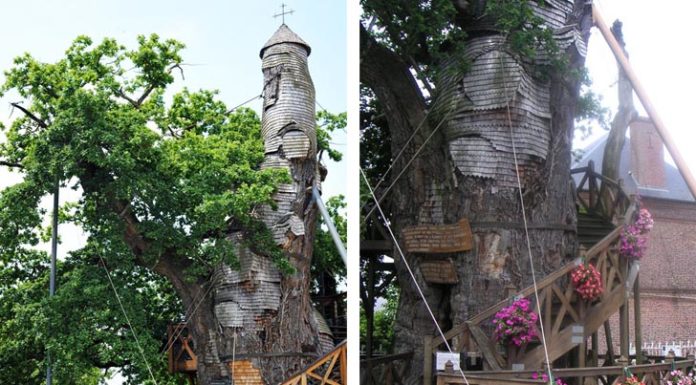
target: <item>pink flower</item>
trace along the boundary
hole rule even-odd
[[[522,298],[517,300],[510,305],[500,310],[493,318],[493,324],[495,325],[494,334],[494,338],[498,341],[505,344],[511,343],[518,347],[532,341],[537,335],[535,325],[538,319],[538,315],[531,310],[531,303],[527,298]]]

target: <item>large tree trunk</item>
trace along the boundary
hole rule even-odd
[[[450,224],[465,218],[470,221],[474,243],[472,251],[446,254],[406,254],[406,259],[415,270],[417,283],[423,290],[439,326],[445,331],[504,298],[506,286],[523,288],[532,282],[511,140],[514,137],[535,270],[538,277],[542,277],[575,255],[575,208],[569,173],[574,114],[580,84],[566,72],[552,71],[549,81],[538,76],[540,63],[522,59],[508,48],[502,36],[490,33],[490,20],[479,19],[483,24],[462,26],[469,32],[466,53],[472,65],[468,73],[444,72],[450,75],[438,82],[427,120],[396,165],[392,176],[397,175],[434,129],[438,130],[415,161],[398,181],[390,198],[393,226],[398,234],[406,227],[419,224]],[[385,107],[392,138],[392,154],[399,152],[424,115],[423,101],[406,65],[392,53],[373,41],[363,32],[362,79],[375,93]],[[396,320],[395,352],[414,351],[408,384],[423,383],[423,336],[436,336],[436,329],[401,259],[397,254],[395,261],[401,294]],[[567,16],[564,21],[546,19],[549,27],[556,31],[561,50],[570,58],[570,70],[581,67],[590,24],[589,11],[584,1],[546,1],[550,11]],[[449,285],[427,283],[419,269],[420,262],[434,258],[454,261],[458,283]],[[560,33],[565,26],[574,24],[578,34]],[[508,118],[513,123],[511,136]],[[542,17],[550,12],[538,12]]]

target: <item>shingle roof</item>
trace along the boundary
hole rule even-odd
[[[311,47],[285,24],[282,24],[278,29],[269,39],[264,45],[260,51],[260,57],[263,57],[263,52],[268,48],[274,45],[285,43],[294,43],[303,46],[307,51],[308,56],[311,52]]]
[[[620,161],[619,174],[624,183],[624,188],[628,194],[637,194],[643,197],[648,197],[660,199],[695,202],[684,180],[676,167],[666,161],[662,162],[665,172],[665,188],[661,189],[639,185],[633,174],[633,168],[630,151],[631,147],[631,142],[629,137],[627,137],[621,153]],[[573,163],[572,168],[582,167],[587,166],[590,160],[594,161],[595,167],[595,171],[601,172],[601,166],[603,161],[604,149],[607,140],[608,134],[606,134],[585,148],[585,152],[579,161]],[[579,183],[581,176],[576,174],[574,177],[576,183]]]

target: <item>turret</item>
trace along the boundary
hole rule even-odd
[[[289,170],[293,178],[292,184],[280,186],[275,198],[278,208],[275,212],[268,209],[262,210],[262,217],[267,226],[272,229],[276,241],[280,244],[286,243],[287,230],[291,230],[294,236],[304,235],[303,213],[293,208],[294,203],[302,200],[308,180],[306,173],[302,168],[312,167],[316,152],[315,105],[315,90],[308,70],[307,59],[311,51],[310,46],[286,25],[282,24],[261,49],[262,71],[264,76],[262,126],[266,157],[262,167],[281,167]]]

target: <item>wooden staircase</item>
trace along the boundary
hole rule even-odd
[[[579,258],[549,274],[537,283],[539,303],[548,353],[549,365],[575,348],[580,346],[579,365],[584,366],[586,341],[615,313],[626,303],[629,288],[627,282],[629,266],[627,261],[619,257],[618,245],[625,218],[630,219],[635,208],[632,200],[625,194],[620,184],[604,177],[594,171],[594,166],[591,162],[587,167],[571,170],[580,177],[576,192],[576,202],[578,210],[578,224],[577,229],[580,248]],[[484,371],[525,370],[540,370],[546,361],[544,347],[539,340],[521,348],[510,348],[502,352],[492,337],[492,318],[500,310],[511,303],[514,298],[527,297],[533,304],[532,308],[536,309],[534,287],[530,286],[481,312],[466,322],[446,332],[445,337],[454,352],[466,352],[470,356],[482,356]],[[594,264],[601,273],[604,290],[599,298],[589,302],[578,297],[569,278],[569,273],[583,261]],[[435,337],[425,337],[424,384],[431,385],[433,380],[433,359],[435,352],[445,350],[442,339],[439,335]]]

